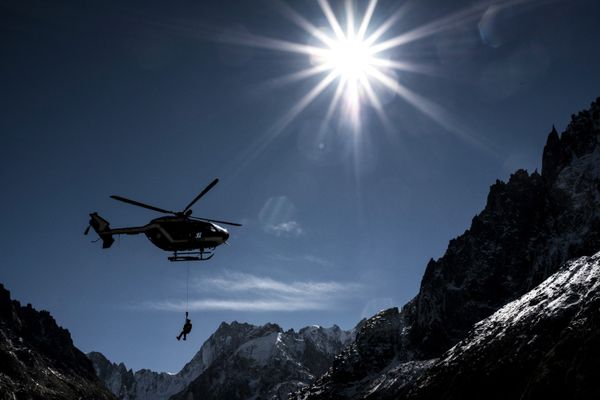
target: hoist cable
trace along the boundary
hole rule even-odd
[[[186,316],[188,315],[189,303],[189,263],[187,263],[187,267],[186,286]]]

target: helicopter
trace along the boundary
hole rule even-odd
[[[204,261],[212,258],[214,249],[224,243],[228,244],[229,232],[218,224],[237,226],[243,226],[237,223],[197,217],[192,216],[192,206],[218,183],[219,179],[215,179],[204,188],[183,210],[178,212],[167,210],[123,197],[114,195],[109,196],[119,201],[165,214],[172,214],[153,219],[146,225],[137,227],[111,228],[108,221],[103,218],[96,212],[90,214],[89,225],[84,232],[84,236],[88,234],[91,227],[98,234],[103,243],[103,249],[110,248],[114,241],[113,235],[119,235],[124,234],[128,235],[145,234],[154,245],[167,252],[173,252],[173,255],[168,257],[168,261]]]

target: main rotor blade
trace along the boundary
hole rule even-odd
[[[242,224],[231,222],[224,221],[211,219],[206,218],[192,217],[187,217],[189,218],[197,220],[204,221],[213,222],[223,224],[235,226],[242,226]]]
[[[115,195],[111,195],[110,197],[116,200],[124,202],[133,205],[148,209],[162,213],[173,214],[178,214],[175,212],[163,209],[149,205],[136,201],[132,200],[119,196]]]
[[[196,202],[209,191],[219,182],[219,178],[216,178],[199,194],[188,204],[182,212],[183,213],[184,213],[189,209],[190,209],[192,205]]]

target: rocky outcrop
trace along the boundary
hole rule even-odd
[[[37,311],[29,304],[23,308],[18,301],[11,300],[10,293],[0,283],[0,393],[4,399],[114,399],[113,395],[104,387],[95,374],[92,364],[85,355],[74,346],[69,331],[58,326],[48,311]]]
[[[356,337],[372,337],[371,342],[390,343],[387,354],[373,362],[370,346],[352,345],[337,357],[329,371],[311,386],[293,394],[292,398],[303,399],[372,398],[384,392],[391,393],[409,385],[447,350],[465,337],[475,323],[491,315],[501,307],[525,294],[554,273],[569,259],[595,254],[600,248],[600,98],[589,109],[576,115],[561,136],[553,129],[544,148],[542,173],[519,170],[506,182],[497,181],[491,188],[484,211],[474,217],[470,227],[464,234],[451,241],[444,256],[428,263],[419,292],[399,313],[388,311],[373,318],[386,317],[388,330],[359,333]],[[365,328],[377,326],[367,322]]]

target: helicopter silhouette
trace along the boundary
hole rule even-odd
[[[191,207],[218,183],[219,179],[215,179],[202,190],[182,211],[178,212],[167,210],[115,195],[109,196],[113,199],[133,205],[162,213],[172,215],[155,218],[145,225],[137,227],[128,227],[111,229],[108,221],[103,218],[96,212],[91,213],[89,224],[83,234],[87,235],[91,226],[103,242],[103,249],[110,248],[114,241],[113,235],[119,235],[124,234],[128,235],[145,234],[153,244],[164,251],[173,252],[172,256],[168,257],[168,261],[204,261],[212,258],[214,249],[221,244],[226,243],[230,233],[218,224],[238,226],[242,224],[205,218],[193,217]]]

